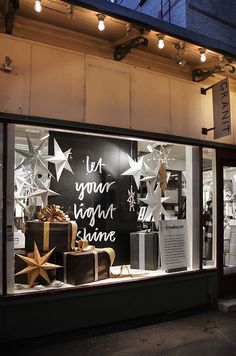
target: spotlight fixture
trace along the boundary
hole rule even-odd
[[[183,68],[186,63],[187,62],[183,59],[179,59],[178,58],[177,63],[180,68]]]
[[[35,0],[34,6],[34,10],[39,13],[42,11],[42,5],[41,0]]]
[[[159,49],[163,49],[165,45],[164,40],[164,35],[162,34],[157,34],[158,42],[158,47]]]
[[[99,14],[97,15],[98,19],[98,28],[101,32],[102,31],[105,29],[105,15],[101,14]]]
[[[177,52],[175,56],[173,56],[174,61],[175,61],[179,68],[183,68],[186,63],[186,60],[184,59],[185,43],[186,42],[181,41],[179,42],[174,44],[175,47]]]
[[[200,58],[201,62],[205,62],[207,58],[206,55],[206,49],[205,48],[201,48],[199,49],[200,53]]]

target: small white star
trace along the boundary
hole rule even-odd
[[[143,165],[143,157],[141,157],[138,161],[138,162],[135,161],[127,154],[126,153],[128,161],[130,166],[130,168],[123,173],[121,174],[124,175],[132,175],[134,178],[137,188],[139,189],[140,183],[140,177],[142,173]]]
[[[37,184],[37,189],[32,193],[27,197],[29,197],[40,196],[44,207],[47,205],[48,201],[48,196],[54,196],[61,195],[51,190],[50,189],[51,178],[48,178],[44,184],[40,179],[39,180],[36,176],[35,181],[36,186]]]
[[[47,162],[48,161],[55,164],[56,176],[58,182],[59,180],[61,175],[64,169],[65,169],[73,173],[72,169],[69,163],[68,164],[68,159],[71,152],[71,149],[66,150],[68,151],[63,152],[60,147],[55,138],[54,140],[54,156],[50,158],[47,159]]]

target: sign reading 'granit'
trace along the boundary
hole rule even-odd
[[[214,139],[220,138],[231,134],[231,123],[230,104],[230,100],[229,83],[228,78],[226,78],[214,85],[212,89],[213,91],[213,104],[214,126],[215,128],[214,133]]]

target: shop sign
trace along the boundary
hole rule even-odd
[[[231,134],[231,125],[230,104],[230,100],[229,83],[228,78],[226,78],[216,84],[212,87],[213,95],[213,105],[214,127],[214,140]]]
[[[182,270],[187,270],[187,259],[186,236],[186,220],[181,219],[179,220],[161,220],[159,223],[159,232],[160,250],[162,265],[162,269],[167,272],[170,272]]]

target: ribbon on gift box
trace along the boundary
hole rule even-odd
[[[40,210],[37,214],[38,219],[43,222],[63,222],[70,221],[70,219],[68,215],[66,214],[61,210],[59,205],[51,204],[53,205],[48,205],[45,207],[40,209]]]
[[[70,221],[70,217],[61,210],[59,205],[52,204],[40,209],[40,210],[37,214],[38,219],[44,223],[43,242],[43,250],[48,252],[49,248],[49,236],[50,222],[69,222],[71,225],[71,249],[74,250],[75,248],[76,237],[77,233],[78,227],[75,221]]]
[[[139,268],[141,269],[145,269],[145,232],[140,232],[139,235]]]
[[[43,224],[43,251],[48,251],[49,249],[49,236],[50,226],[50,222],[44,221]],[[76,222],[74,221],[68,221],[69,224],[70,222],[71,228],[71,249],[73,250],[75,249],[75,245],[77,233],[78,228]]]

